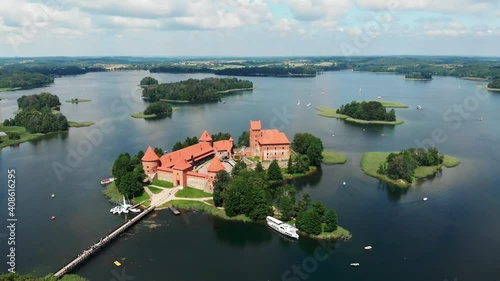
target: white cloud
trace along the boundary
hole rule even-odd
[[[452,13],[477,13],[485,11],[491,8],[496,1],[486,0],[448,0],[444,1],[426,0],[401,0],[397,1],[391,0],[356,0],[357,5],[364,9],[387,10],[415,10],[439,12]]]
[[[113,25],[125,28],[160,28],[162,23],[158,20],[147,19],[137,18],[131,18],[119,16],[111,16],[110,21]]]
[[[424,25],[424,33],[425,35],[434,36],[457,36],[464,35],[468,32],[465,26],[462,24],[458,22],[449,22],[451,23],[444,24],[436,23]]]

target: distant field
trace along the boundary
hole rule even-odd
[[[68,121],[69,127],[86,127],[94,125],[95,123],[91,121],[80,122]]]

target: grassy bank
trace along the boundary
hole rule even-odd
[[[486,85],[481,85],[477,86],[478,88],[490,91],[496,92],[500,92],[500,89],[496,88],[490,88]]]
[[[190,103],[190,101],[182,100],[174,100],[164,99],[160,99],[159,101],[171,103]]]
[[[80,122],[68,121],[69,128],[70,127],[86,127],[94,125],[95,123],[91,121]]]
[[[363,154],[361,161],[361,167],[363,171],[368,175],[393,184],[400,187],[409,187],[413,184],[400,179],[398,180],[394,180],[385,175],[380,175],[377,171],[380,165],[385,162],[390,152],[368,152]],[[443,167],[443,166],[449,168],[457,166],[460,164],[460,160],[454,157],[448,155],[444,155],[444,159],[443,164],[435,166],[421,166],[416,168],[414,176],[416,178],[425,178],[433,175]]]
[[[485,78],[475,77],[463,77],[461,78],[465,80],[476,81],[487,81],[489,80]]]
[[[148,188],[153,194],[157,194],[162,192],[163,190],[163,189],[152,186],[148,186]]]
[[[252,88],[247,88],[233,89],[222,91],[218,91],[218,93],[228,93],[238,91],[246,91],[255,89],[255,87],[250,87]]]
[[[414,81],[430,81],[434,79],[430,78],[408,78],[404,77],[403,79],[405,80]]]
[[[181,209],[192,211],[200,211],[223,219],[236,221],[251,222],[249,218],[243,215],[239,215],[234,217],[228,217],[223,209],[219,209],[213,206],[208,205],[202,202],[197,201],[183,200],[172,200],[165,203],[158,208],[167,208],[171,203],[175,207]]]
[[[118,204],[122,202],[122,196],[118,190],[117,186],[116,186],[115,182],[109,183],[106,187],[102,192],[108,199],[109,202],[116,204]]]
[[[64,102],[69,103],[78,103],[85,102],[89,102],[92,100],[88,99],[81,99],[75,100],[77,99],[73,99],[71,100],[67,100]]]
[[[324,150],[322,153],[323,158],[322,163],[325,164],[329,165],[338,164],[342,164],[346,163],[347,159],[345,156],[337,152]]]
[[[310,168],[308,172],[304,173],[300,173],[288,174],[287,172],[287,168],[281,168],[282,174],[284,180],[289,180],[304,177],[312,174],[317,171],[317,167],[313,166],[310,166]]]
[[[339,240],[346,241],[351,239],[352,235],[349,231],[345,229],[340,226],[338,226],[336,230],[332,232],[322,232],[321,234],[317,235],[309,235],[301,232],[300,234],[314,239],[329,240]]]
[[[146,208],[150,206],[151,203],[149,194],[148,193],[144,191],[141,196],[137,197],[136,197],[132,200],[133,204],[138,204],[142,202],[142,206]],[[144,201],[146,202],[143,202]]]
[[[377,100],[369,100],[365,102],[368,102],[373,101],[381,103],[384,107],[389,108],[409,108],[409,106],[402,103],[389,101]]]
[[[198,189],[189,187],[184,187],[183,189],[178,191],[175,195],[176,197],[189,198],[197,198],[212,197],[212,193],[208,193]]]
[[[20,90],[23,88],[19,87],[14,87],[16,88],[0,88],[0,92],[13,91]]]
[[[20,139],[9,139],[8,136],[4,136],[0,137],[2,141],[2,143],[0,143],[0,149],[9,146],[18,144],[32,140],[38,139],[39,138],[45,135],[45,134],[40,133],[32,134],[26,131],[27,130],[23,127],[15,126],[9,126],[5,127],[0,122],[0,132],[6,132],[4,133],[13,132],[17,133],[20,135]]]
[[[399,120],[393,121],[368,121],[359,119],[355,119],[343,114],[340,114],[336,113],[336,109],[325,107],[320,106],[315,108],[319,111],[317,114],[324,117],[341,119],[347,122],[352,122],[360,124],[369,124],[390,125],[399,125],[404,123],[404,121],[397,119]]]

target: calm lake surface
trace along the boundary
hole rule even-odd
[[[17,190],[16,271],[40,276],[57,270],[101,237],[124,222],[126,217],[109,214],[111,206],[101,192],[100,180],[109,176],[113,161],[122,151],[134,154],[150,145],[170,150],[174,143],[190,136],[199,136],[205,128],[211,133],[226,131],[237,137],[249,127],[249,120],[262,120],[263,127],[283,130],[291,139],[296,132],[309,132],[322,138],[325,147],[346,154],[348,163],[337,166],[325,166],[314,176],[293,182],[299,189],[337,211],[340,224],[352,232],[354,238],[348,242],[338,242],[327,259],[314,260],[314,250],[323,248],[318,242],[307,238],[291,241],[273,232],[264,225],[223,221],[200,213],[185,213],[177,218],[167,211],[155,212],[73,272],[91,280],[169,280],[173,281],[222,280],[434,280],[500,280],[500,224],[497,216],[500,212],[500,94],[479,90],[476,86],[484,83],[438,76],[430,82],[406,81],[395,75],[349,72],[329,72],[314,78],[243,78],[253,81],[256,88],[253,92],[238,92],[224,98],[225,102],[183,106],[169,118],[152,121],[131,118],[130,114],[144,110],[146,104],[141,99],[137,85],[147,71],[95,73],[58,79],[48,88],[0,93],[0,121],[13,116],[19,96],[47,91],[59,96],[62,102],[61,111],[72,121],[95,121],[96,125],[85,128],[71,128],[69,132],[48,136],[41,140],[2,149],[0,153],[2,187],[6,186],[7,169],[16,169]],[[416,146],[425,140],[433,140],[433,135],[440,151],[461,158],[461,166],[449,169],[406,190],[391,187],[363,174],[359,167],[361,155],[368,151],[391,151]],[[353,100],[373,100],[380,95],[385,100],[401,102],[410,105],[409,109],[397,109],[397,117],[407,122],[399,126],[363,126],[317,116],[314,107],[320,105],[336,107]],[[162,83],[211,76],[204,74],[175,75],[171,74],[152,74]],[[0,234],[5,233],[7,201],[6,187],[1,189],[0,198],[2,228]],[[0,272],[6,272],[6,236],[0,236]],[[72,98],[91,99],[88,103],[72,104],[63,102]],[[362,249],[368,244],[375,249],[369,253]],[[119,269],[112,263],[121,259],[123,266]],[[349,267],[350,262],[360,262],[359,268]],[[67,168],[57,173],[54,166]],[[423,111],[416,111],[416,105],[422,105]],[[302,272],[293,271],[299,265]],[[425,204],[422,197],[430,198]]]

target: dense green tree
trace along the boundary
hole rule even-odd
[[[358,102],[354,101],[349,104],[341,105],[339,109],[337,109],[337,113],[346,115],[356,119],[371,121],[396,121],[396,116],[394,110],[387,112],[386,108],[378,101],[367,101]]]
[[[386,174],[393,179],[404,179],[405,181],[412,182],[414,171],[418,166],[434,166],[441,165],[444,160],[444,156],[440,154],[436,147],[430,147],[429,149],[421,148],[411,148],[404,150],[402,150],[398,153],[390,153],[386,160],[387,164],[383,163],[379,166],[378,173],[382,174]]]
[[[298,133],[294,135],[292,143],[292,149],[301,155],[307,155],[310,165],[316,166],[320,165],[323,158],[322,153],[324,148],[321,139],[318,138],[308,133]],[[305,169],[304,163],[298,164],[296,162],[295,168],[295,172],[304,172],[309,170],[309,166]],[[297,161],[305,160],[304,158],[300,159],[300,157]]]
[[[121,180],[122,176],[133,170],[133,167],[130,165],[131,159],[130,155],[127,153],[121,153],[115,160],[112,169],[112,173],[115,178],[116,183],[118,184]]]
[[[139,196],[143,193],[143,188],[140,180],[142,176],[140,173],[136,172],[126,172],[117,183],[117,187],[120,193],[124,195],[127,199],[133,196]]]
[[[297,215],[302,212],[308,209],[311,203],[311,199],[309,194],[305,193],[304,192],[302,199],[301,199],[297,201],[295,206],[294,207],[294,211]]]
[[[332,209],[329,210],[325,212],[325,226],[324,231],[327,232],[331,232],[336,230],[338,226],[338,221],[336,212]]]
[[[283,179],[282,175],[281,170],[277,161],[275,160],[273,160],[270,165],[267,171],[267,176],[269,180],[274,181],[280,181]]]
[[[224,169],[216,174],[216,177],[214,183],[213,182],[214,187],[213,194],[214,206],[219,207],[223,206],[224,201],[225,191],[226,188],[230,182],[230,175]]]
[[[242,160],[238,160],[240,161],[237,161],[231,172],[232,176],[236,176],[237,175],[243,170],[247,168],[247,167],[246,163]]]
[[[237,146],[240,147],[244,147],[242,146],[248,147],[250,146],[249,141],[250,138],[249,131],[243,131],[241,135],[238,138]]]
[[[164,152],[165,151],[161,148],[158,147],[154,148],[154,150],[155,154],[159,157],[163,156]]]
[[[45,86],[54,82],[54,78],[50,76],[39,73],[33,73],[21,71],[8,71],[4,69],[0,69],[0,88],[15,88],[28,89]]]
[[[500,78],[496,78],[498,79],[495,79],[491,82],[488,84],[488,88],[493,89],[500,89]]]
[[[51,108],[62,105],[61,104],[57,95],[53,95],[47,92],[42,92],[44,93],[26,96],[24,95],[17,100],[18,108],[25,111],[34,110],[40,111],[45,108],[51,109]]]
[[[181,149],[198,143],[198,139],[195,135],[194,137],[188,137],[183,141],[185,142],[179,142],[175,143],[172,149],[172,151],[180,150]]]
[[[250,81],[244,80],[240,80],[236,78],[206,78],[202,79],[189,79],[184,81],[160,84],[147,87],[143,89],[143,97],[150,101],[158,101],[162,99],[194,102],[211,101],[218,100],[224,95],[224,91],[235,89],[252,88],[254,84]]]
[[[392,161],[388,163],[387,169],[387,173],[390,178],[395,179],[402,179],[408,182],[412,182],[413,180],[414,168],[415,170],[416,166],[413,161],[411,161],[409,157],[402,155],[398,155],[392,159]]]
[[[17,140],[21,138],[20,134],[15,132],[7,132],[7,137],[8,135],[9,140]]]
[[[293,199],[289,196],[281,196],[278,201],[278,208],[280,211],[282,215],[281,217],[283,221],[288,221],[290,220],[292,216],[294,211],[293,208],[293,203],[294,205]]]
[[[231,136],[229,133],[225,132],[219,132],[219,133],[212,135],[211,136],[211,137],[214,142],[217,141],[224,140],[228,140],[232,137]]]
[[[321,201],[317,201],[312,204],[312,208],[322,219],[324,216],[326,211],[326,207],[324,205]]]
[[[307,233],[307,234],[318,235],[321,233],[322,229],[322,224],[320,216],[314,211],[314,210],[310,209],[300,213],[297,217],[296,224],[300,231]]]
[[[172,114],[173,110],[171,105],[167,103],[163,102],[155,102],[150,104],[149,104],[144,112],[145,115],[155,115],[158,117],[166,116],[170,116]]]
[[[140,85],[143,86],[156,85],[158,84],[158,80],[152,77],[145,77],[140,81]]]
[[[232,68],[228,68],[218,69],[213,72],[217,75],[244,76],[267,76],[290,77],[312,77],[316,76],[316,72],[319,70],[314,66],[301,66],[293,67],[282,65],[273,65],[264,67],[260,66],[254,67]]]
[[[421,79],[430,80],[432,79],[432,75],[431,73],[419,72],[413,72],[405,75],[405,78],[410,79]]]
[[[261,162],[259,161],[258,160],[256,166],[255,171],[259,173],[263,173],[265,171],[263,167]]]

